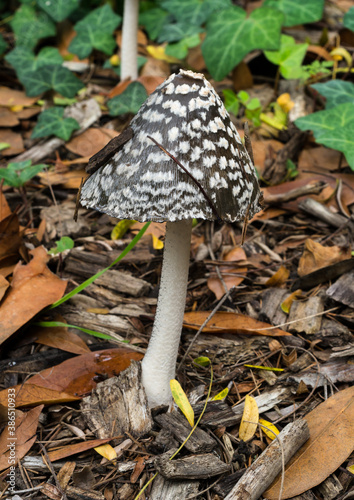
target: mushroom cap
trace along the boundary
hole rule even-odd
[[[217,218],[201,189],[192,178],[188,175],[147,136],[152,137],[180,162],[200,184],[212,202],[220,218],[229,223],[252,216],[261,210],[260,201],[262,197],[254,167],[235,127],[219,96],[202,74],[181,70],[179,74],[173,74],[150,95],[131,122],[133,137],[111,158],[87,179],[82,188],[80,201],[83,206],[101,211],[117,218],[134,219],[140,221],[172,221],[196,218],[212,220]]]

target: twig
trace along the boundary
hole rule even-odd
[[[62,500],[68,500],[68,499],[65,492],[61,486],[61,485],[54,470],[53,466],[48,455],[47,451],[44,446],[40,443],[39,444],[45,457],[47,465],[51,472],[54,478],[57,487],[62,496]]]
[[[212,318],[226,300],[234,290],[235,288],[236,287],[231,287],[225,294],[217,304],[213,310],[206,319],[201,326],[193,338],[184,355],[178,366],[177,371],[179,371],[187,356],[198,337],[199,335],[207,324]]]

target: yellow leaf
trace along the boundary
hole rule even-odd
[[[253,365],[245,364],[244,367],[258,369],[269,371],[276,371],[280,372],[284,371],[284,369],[278,368],[269,367],[265,366],[257,365]]]
[[[169,63],[175,63],[179,62],[179,60],[173,57],[166,54],[165,51],[165,45],[155,46],[151,45],[147,45],[149,46],[146,46],[146,49],[149,54],[156,59],[165,61]]]
[[[354,464],[352,465],[347,467],[347,470],[353,474],[354,474]]]
[[[154,249],[159,250],[163,249],[164,245],[163,241],[162,241],[153,234],[151,234],[153,243],[153,247]]]
[[[229,388],[227,387],[213,397],[211,400],[212,401],[223,400],[227,397],[229,390]]]
[[[261,418],[260,417],[259,422],[262,426],[261,428],[264,433],[269,439],[274,440],[277,434],[278,435],[279,434],[279,430],[270,422]]]
[[[342,47],[338,47],[331,51],[330,54],[333,58],[334,60],[341,61],[339,60],[345,59],[349,67],[352,65],[352,58],[348,51]]]
[[[111,233],[111,238],[112,240],[116,240],[120,239],[124,236],[127,231],[127,230],[137,221],[133,220],[124,219],[119,222],[116,225],[113,229]]]
[[[245,401],[245,405],[239,431],[239,438],[243,440],[243,441],[247,441],[251,439],[256,432],[257,426],[259,419],[259,413],[256,401],[252,396],[246,395]]]
[[[178,381],[173,378],[170,382],[170,386],[173,398],[175,402],[185,416],[192,427],[194,426],[194,412],[190,404],[186,395]]]
[[[281,307],[282,311],[286,313],[287,314],[289,314],[291,307],[292,304],[294,300],[301,296],[302,293],[303,292],[299,289],[295,291],[290,295],[282,302]]]
[[[280,106],[282,110],[286,113],[287,113],[294,107],[295,103],[292,101],[289,93],[283,93],[278,97],[277,102]]]
[[[117,454],[113,447],[109,444],[105,444],[94,448],[96,450],[95,451],[108,460],[113,460],[117,458]]]
[[[22,105],[13,105],[15,106],[11,106],[10,109],[13,112],[18,112],[23,110],[24,106]]]
[[[118,55],[119,54],[115,54],[110,57],[109,62],[110,62],[112,66],[118,66],[120,63],[120,59]]]

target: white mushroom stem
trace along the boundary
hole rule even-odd
[[[150,407],[171,403],[172,397],[170,387],[170,380],[175,378],[175,371],[184,314],[188,277],[191,234],[192,224],[191,220],[174,222],[167,222],[166,229],[165,246],[163,260],[159,295],[155,320],[149,344],[144,358],[142,362],[142,379]]]
[[[137,79],[138,75],[137,60],[137,42],[138,24],[139,0],[125,0],[124,3],[123,22],[122,33],[121,62],[121,81],[129,78],[133,80]]]

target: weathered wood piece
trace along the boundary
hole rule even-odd
[[[316,489],[320,494],[323,500],[332,500],[339,497],[339,496],[343,491],[343,487],[335,474],[332,474],[322,482]]]
[[[145,434],[151,430],[153,423],[150,410],[148,407],[145,393],[141,381],[141,363],[132,361],[130,366],[116,377],[111,378],[98,384],[89,397],[84,398],[80,405],[83,416],[88,426],[98,438],[104,438],[118,436],[128,432],[134,436],[138,437]]]
[[[176,413],[168,413],[157,415],[154,419],[162,428],[166,429],[181,443],[185,441],[191,430],[191,428],[184,416]],[[207,433],[200,428],[197,427],[186,443],[185,448],[193,453],[200,453],[212,451],[217,445],[216,441]]]
[[[56,205],[51,205],[53,206],[43,208],[40,213],[41,219],[46,221],[46,230],[50,239],[56,239],[60,234],[64,234],[73,238],[83,237],[91,233],[90,226],[88,221],[81,216],[76,223],[73,219],[73,215],[75,208],[75,203],[71,202],[61,203],[60,208]],[[80,210],[78,214],[82,214],[85,210]]]
[[[286,322],[286,314],[282,311],[280,307],[286,296],[289,292],[284,289],[274,287],[265,290],[262,295],[262,305],[258,320],[274,324],[278,323],[273,323],[273,319],[279,311],[282,313],[282,322]]]
[[[323,299],[318,296],[314,296],[305,301],[294,301],[291,308],[288,321],[290,322],[295,321],[295,323],[290,324],[288,328],[289,332],[297,333],[316,334],[320,329],[323,315],[315,316],[314,315],[322,313],[324,310],[324,306]]]
[[[223,462],[213,454],[204,454],[196,455],[170,460],[171,453],[170,451],[155,458],[155,465],[158,472],[167,479],[206,479],[227,472],[231,469],[231,465],[227,464]]]
[[[199,487],[199,481],[192,480],[186,481],[171,481],[167,480],[160,475],[158,475],[154,481],[151,492],[149,496],[149,500],[185,500],[196,495],[197,495]]]
[[[104,495],[100,492],[92,490],[89,490],[81,488],[69,486],[68,485],[65,491],[65,492],[70,499],[75,500],[105,500],[105,499]]]
[[[305,420],[300,419],[287,425],[278,436],[252,464],[224,500],[257,500],[273,481],[281,471],[282,467],[282,454],[279,439],[281,443],[284,455],[285,465],[296,452],[310,437],[308,426]]]
[[[133,128],[129,127],[121,132],[119,136],[112,138],[106,146],[90,158],[89,162],[86,168],[86,172],[89,174],[92,174],[98,170],[102,166],[108,162],[121,148],[126,142],[132,138],[134,134],[132,129]]]
[[[333,280],[352,270],[354,267],[354,259],[347,259],[320,269],[301,277],[294,281],[291,287],[291,290],[294,291],[298,289],[306,290],[325,282]]]
[[[350,307],[354,307],[354,270],[341,276],[333,285],[331,285],[328,289],[326,293],[329,297]]]
[[[333,227],[340,228],[347,225],[352,233],[354,228],[353,222],[349,219],[339,214],[331,212],[326,206],[311,198],[307,198],[301,201],[300,201],[298,205],[300,209],[309,214],[312,218],[319,219],[324,222]]]
[[[241,469],[234,473],[230,474],[226,476],[217,483],[212,489],[212,491],[219,495],[221,498],[225,498],[226,495],[231,491],[234,486],[240,479],[246,470],[247,469]]]
[[[108,270],[101,276],[95,280],[95,285],[100,285],[111,289],[117,292],[124,293],[137,297],[146,294],[151,289],[151,285],[146,281],[123,272],[115,270]],[[96,272],[101,269],[99,265],[95,269],[92,264],[69,256],[66,261],[65,269],[66,273],[82,276],[86,278],[90,277]]]

